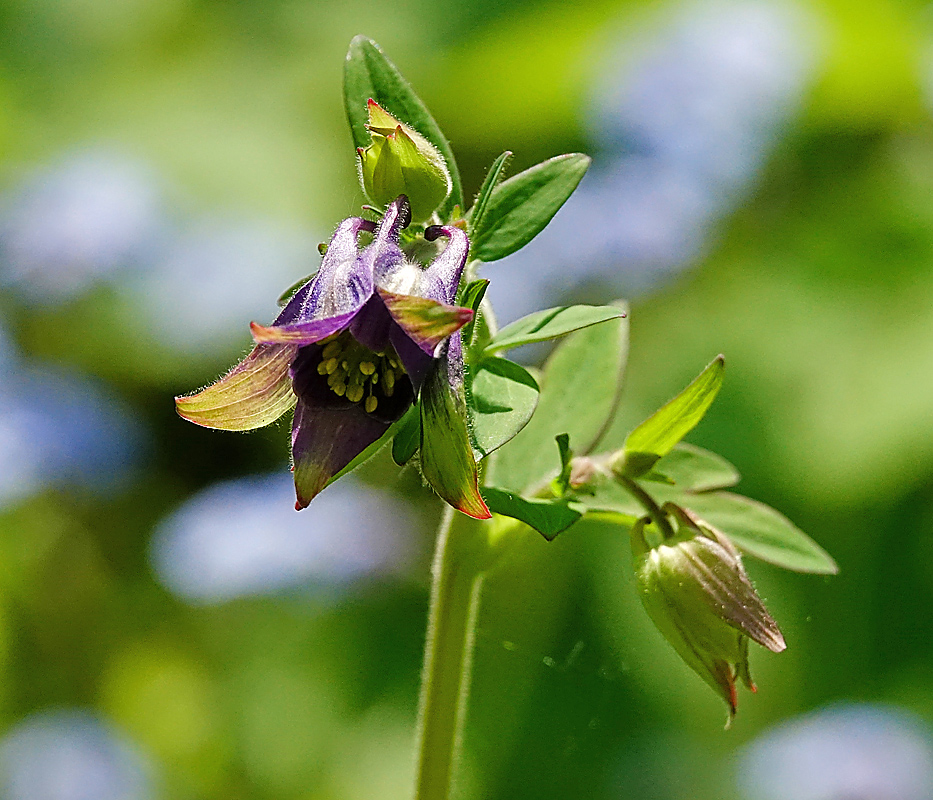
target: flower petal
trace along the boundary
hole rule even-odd
[[[465,232],[454,226],[430,226],[424,232],[425,239],[432,241],[443,235],[450,239],[445,248],[424,272],[421,277],[420,288],[418,294],[449,305],[454,303],[461,276],[466,262],[469,250],[469,241]]]
[[[380,296],[393,319],[416,344],[428,355],[432,355],[439,344],[472,320],[474,315],[471,309],[445,304],[427,297],[399,294],[377,289]]]
[[[356,216],[342,221],[333,235],[306,300],[302,305],[298,321],[327,318],[358,310],[373,293],[372,265],[362,258],[358,246],[358,236],[361,230],[372,230],[372,223]]]
[[[201,426],[220,430],[243,431],[262,427],[274,421],[294,405],[295,400],[289,375],[289,367],[297,351],[296,346],[260,344],[224,377],[196,394],[175,398],[177,411],[183,418]]]
[[[479,519],[489,519],[491,515],[479,492],[477,469],[467,431],[465,406],[462,399],[455,394],[448,380],[446,358],[435,360],[435,366],[429,373],[421,392],[422,435],[421,440],[421,469],[425,478],[443,500],[467,515]]]
[[[289,344],[302,346],[315,343],[346,328],[360,309],[355,309],[351,311],[326,318],[283,325],[263,326],[254,322],[250,323],[251,332],[255,341],[259,343],[270,343]]]
[[[292,449],[293,471],[296,493],[296,510],[304,509],[338,472],[367,447],[384,435],[390,425],[366,413],[360,405],[354,404],[344,408],[314,406],[300,399],[296,406],[292,431]]]

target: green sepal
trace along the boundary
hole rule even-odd
[[[464,348],[470,349],[472,343],[475,327],[476,317],[490,281],[484,278],[472,281],[460,290],[458,302],[460,306],[471,309],[474,313],[474,318],[463,327],[461,334]]]
[[[506,326],[497,333],[485,348],[487,354],[528,344],[557,338],[578,330],[613,319],[626,317],[626,310],[618,306],[600,306],[577,305],[551,308],[532,313]]]
[[[629,478],[638,478],[655,466],[650,457],[656,457],[655,461],[666,455],[677,443],[699,423],[714,400],[723,383],[724,358],[721,354],[684,390],[631,432],[625,442],[622,455],[612,469]]]
[[[473,446],[477,460],[482,459],[517,435],[533,416],[538,401],[539,387],[533,376],[521,366],[505,359],[493,357],[484,360],[476,367],[471,370],[467,393]]]
[[[413,456],[420,445],[421,431],[420,406],[415,402],[408,410],[399,422],[399,426],[392,443],[392,457],[397,466],[404,466]]]
[[[427,297],[393,293],[379,289],[378,292],[392,318],[421,349],[431,355],[438,345],[473,319],[474,313],[471,309],[443,304]]]
[[[491,516],[479,492],[477,467],[467,430],[465,402],[456,395],[448,380],[446,360],[437,360],[425,380],[420,396],[421,422],[420,464],[423,476],[442,499],[455,508],[476,519],[486,519]]]
[[[522,248],[540,233],[576,188],[591,163],[591,158],[582,154],[568,154],[552,158],[510,178],[494,188],[482,216],[481,225],[473,225],[471,238],[472,256],[485,262],[498,260]]]
[[[451,191],[439,211],[441,218],[448,219],[455,205],[463,206],[462,186],[458,168],[450,145],[434,118],[406,80],[374,41],[360,34],[351,41],[344,68],[344,97],[345,107],[355,148],[367,148],[372,141],[367,126],[369,121],[368,100],[372,99],[398,119],[402,120],[427,139],[442,155],[451,179]]]
[[[516,493],[503,489],[488,486],[482,488],[482,493],[488,507],[492,512],[518,520],[539,532],[546,540],[551,541],[559,534],[570,527],[582,518],[586,508],[576,501],[565,498],[526,498]]]

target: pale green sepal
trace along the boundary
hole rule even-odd
[[[419,347],[431,356],[438,344],[446,339],[473,319],[474,313],[471,309],[443,304],[430,298],[413,295],[397,294],[380,289],[377,290],[392,318]]]
[[[479,492],[477,467],[467,430],[465,405],[462,398],[456,396],[448,380],[445,360],[438,360],[426,378],[420,395],[421,417],[421,447],[420,463],[423,476],[442,499],[465,514],[478,519],[488,519],[491,515]]]
[[[242,431],[252,430],[270,424],[295,405],[296,398],[292,390],[289,367],[297,351],[296,345],[260,344],[253,348],[252,352],[223,377],[210,386],[192,395],[174,398],[179,416],[199,425],[219,430]]]
[[[722,385],[724,366],[724,357],[720,355],[682,392],[633,430],[628,436],[624,445],[624,455],[621,462],[613,465],[613,469],[630,478],[638,478],[654,466],[647,457],[651,455],[662,458],[688,433],[699,423],[717,395]],[[630,458],[629,454],[639,454],[636,459]]]
[[[419,447],[421,435],[420,407],[416,402],[405,414],[400,421],[398,431],[393,438],[392,449],[392,458],[398,466],[404,466],[413,456]]]

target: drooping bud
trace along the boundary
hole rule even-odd
[[[451,192],[452,182],[444,160],[439,152],[426,138],[409,126],[397,120],[370,98],[368,105],[369,123],[366,128],[372,134],[372,144],[367,148],[358,148],[361,183],[366,194],[376,205],[385,206],[403,193],[410,201],[413,221],[422,222],[428,219]]]
[[[773,652],[782,652],[786,646],[780,630],[764,606],[747,576],[738,552],[726,536],[682,508],[668,503],[663,510],[674,517],[679,529],[674,537],[663,540],[653,529],[648,518],[642,518],[631,529],[631,538],[637,584],[644,607],[656,626],[685,662],[707,682],[728,704],[731,723],[737,707],[736,678],[740,678],[749,689],[756,691],[748,667],[748,640],[752,639]]]

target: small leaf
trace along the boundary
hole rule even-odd
[[[722,385],[724,365],[724,357],[719,355],[686,389],[656,412],[628,435],[624,447],[626,454],[624,474],[634,479],[645,473],[643,454],[653,454],[662,458],[688,433],[699,423],[712,403]],[[628,457],[630,453],[639,455],[639,459],[630,461]]]
[[[580,503],[566,499],[551,499],[525,498],[510,491],[493,487],[483,487],[482,494],[489,508],[493,512],[516,519],[530,526],[543,535],[546,540],[551,541],[560,533],[570,527],[582,517],[585,509]]]
[[[457,396],[448,382],[445,360],[438,360],[430,371],[422,388],[420,401],[421,411],[421,467],[423,476],[442,499],[464,513],[478,519],[487,519],[491,516],[479,493],[477,468],[471,446],[466,423],[466,411],[462,398]]]
[[[496,467],[496,483],[519,492],[533,488],[554,475],[552,457],[554,436],[567,432],[579,455],[586,455],[599,440],[609,419],[615,414],[628,352],[628,319],[618,318],[573,333],[555,349],[545,365],[538,408],[530,423],[499,454]]]
[[[393,439],[392,448],[392,457],[397,465],[404,466],[412,457],[419,447],[421,434],[420,408],[417,403],[412,405],[399,422],[397,431]]]
[[[315,272],[299,280],[292,285],[281,294],[277,301],[277,305],[284,308],[292,297],[300,288],[317,276],[317,270]]]
[[[460,293],[459,305],[471,309],[474,313],[473,319],[464,326],[461,335],[465,347],[469,348],[472,342],[476,317],[479,312],[479,308],[488,287],[489,281],[485,279],[477,279],[469,283]]]
[[[657,471],[670,479],[681,489],[696,492],[702,492],[728,488],[737,484],[741,478],[736,468],[722,457],[710,451],[682,442],[676,446],[656,464]],[[650,478],[648,474],[643,479]]]
[[[547,160],[499,184],[492,192],[482,220],[482,227],[474,227],[471,240],[473,257],[486,262],[498,260],[522,248],[542,230],[574,191],[590,165],[591,159],[583,154],[567,154]]]
[[[505,151],[492,163],[468,216],[468,230],[471,240],[477,230],[481,230],[490,199],[493,191],[496,187],[507,162],[512,156],[512,151]]]
[[[505,359],[490,358],[482,361],[473,373],[469,391],[473,441],[478,460],[485,457],[514,437],[530,420],[537,404],[539,389],[537,382],[523,367]]]
[[[530,314],[504,327],[486,347],[486,352],[490,353],[559,337],[583,328],[613,319],[627,316],[625,310],[616,306],[599,306],[578,305],[574,306],[550,308]]]
[[[780,567],[799,572],[822,574],[837,574],[838,567],[830,555],[789,520],[773,508],[743,496],[726,492],[682,494],[676,502],[692,511],[701,519],[724,533],[743,552]]]
[[[571,490],[570,481],[572,466],[573,452],[569,444],[569,434],[563,433],[556,436],[555,439],[559,452],[561,467],[560,472],[554,482],[553,485],[557,493],[562,496],[566,494]]]
[[[371,137],[365,126],[369,123],[368,101],[372,99],[398,119],[415,129],[439,150],[448,168],[452,184],[452,190],[440,210],[442,219],[446,219],[455,205],[463,206],[462,186],[458,169],[449,143],[431,114],[410,85],[375,42],[364,36],[357,36],[351,41],[344,70],[344,98],[346,111],[355,147],[366,148],[371,144]]]

